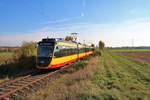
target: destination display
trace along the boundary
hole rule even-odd
[[[42,42],[38,44],[41,46],[53,46],[55,44],[53,43],[46,43]]]

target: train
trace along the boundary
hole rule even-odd
[[[54,69],[59,68],[68,64],[72,63],[89,56],[93,54],[94,50],[94,46],[90,45],[83,44],[73,41],[66,41],[65,39],[59,38],[43,38],[42,40],[37,43],[37,56],[36,60],[37,68],[40,69]]]

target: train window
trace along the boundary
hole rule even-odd
[[[53,46],[48,46],[42,45],[44,46],[39,46],[38,49],[38,56],[43,57],[47,57],[52,56],[53,52]]]
[[[78,53],[78,49],[76,48],[71,48],[69,49],[64,49],[56,50],[54,54],[55,57],[61,57],[66,56],[73,55]]]

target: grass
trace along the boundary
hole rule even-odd
[[[99,66],[100,66],[99,69],[94,76],[92,80],[95,87],[96,97],[100,99],[109,99],[113,100],[118,99],[122,100],[131,99],[135,100],[140,99],[146,99],[150,98],[150,65],[146,64],[143,64],[139,62],[138,63],[127,59],[123,57],[111,54],[112,53],[105,53],[101,58],[101,60]]]
[[[0,57],[5,57],[14,55],[13,54],[13,52],[0,52]]]
[[[0,83],[4,82],[9,80],[9,78],[7,77],[3,79],[0,79]]]
[[[87,62],[85,61],[79,61],[79,62],[73,65],[73,68],[77,70],[82,69],[87,65]]]
[[[13,57],[14,53],[12,52],[0,52],[0,65],[3,64],[4,64],[13,59]]]
[[[81,61],[74,66],[70,68],[69,69],[68,73],[61,75],[62,76],[58,79],[49,83],[45,88],[38,91],[34,94],[26,99],[31,100],[63,100],[74,100],[79,99],[84,100],[82,99],[86,97],[85,96],[84,94],[88,93],[88,91],[92,85],[90,80],[94,74],[97,68],[96,69],[98,62],[97,64],[98,60],[97,58],[91,58],[91,59],[87,61]],[[78,67],[81,66],[81,68]],[[83,66],[84,64],[84,68]],[[75,68],[76,67],[78,68]]]
[[[75,69],[77,68],[73,68],[74,71],[71,72],[63,75],[58,79],[50,83],[45,87],[47,88],[42,89],[31,96],[27,99],[34,100],[52,99],[55,100],[148,100],[150,97],[150,65],[141,63],[142,62],[133,61],[121,56],[115,55],[109,52],[105,52],[100,56],[102,57],[96,57],[89,60],[86,66],[77,70]]]
[[[150,49],[110,49],[110,51],[115,52],[150,52]]]

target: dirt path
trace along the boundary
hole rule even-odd
[[[150,52],[116,52],[116,54],[122,55],[130,58],[134,60],[139,61],[150,64]]]

